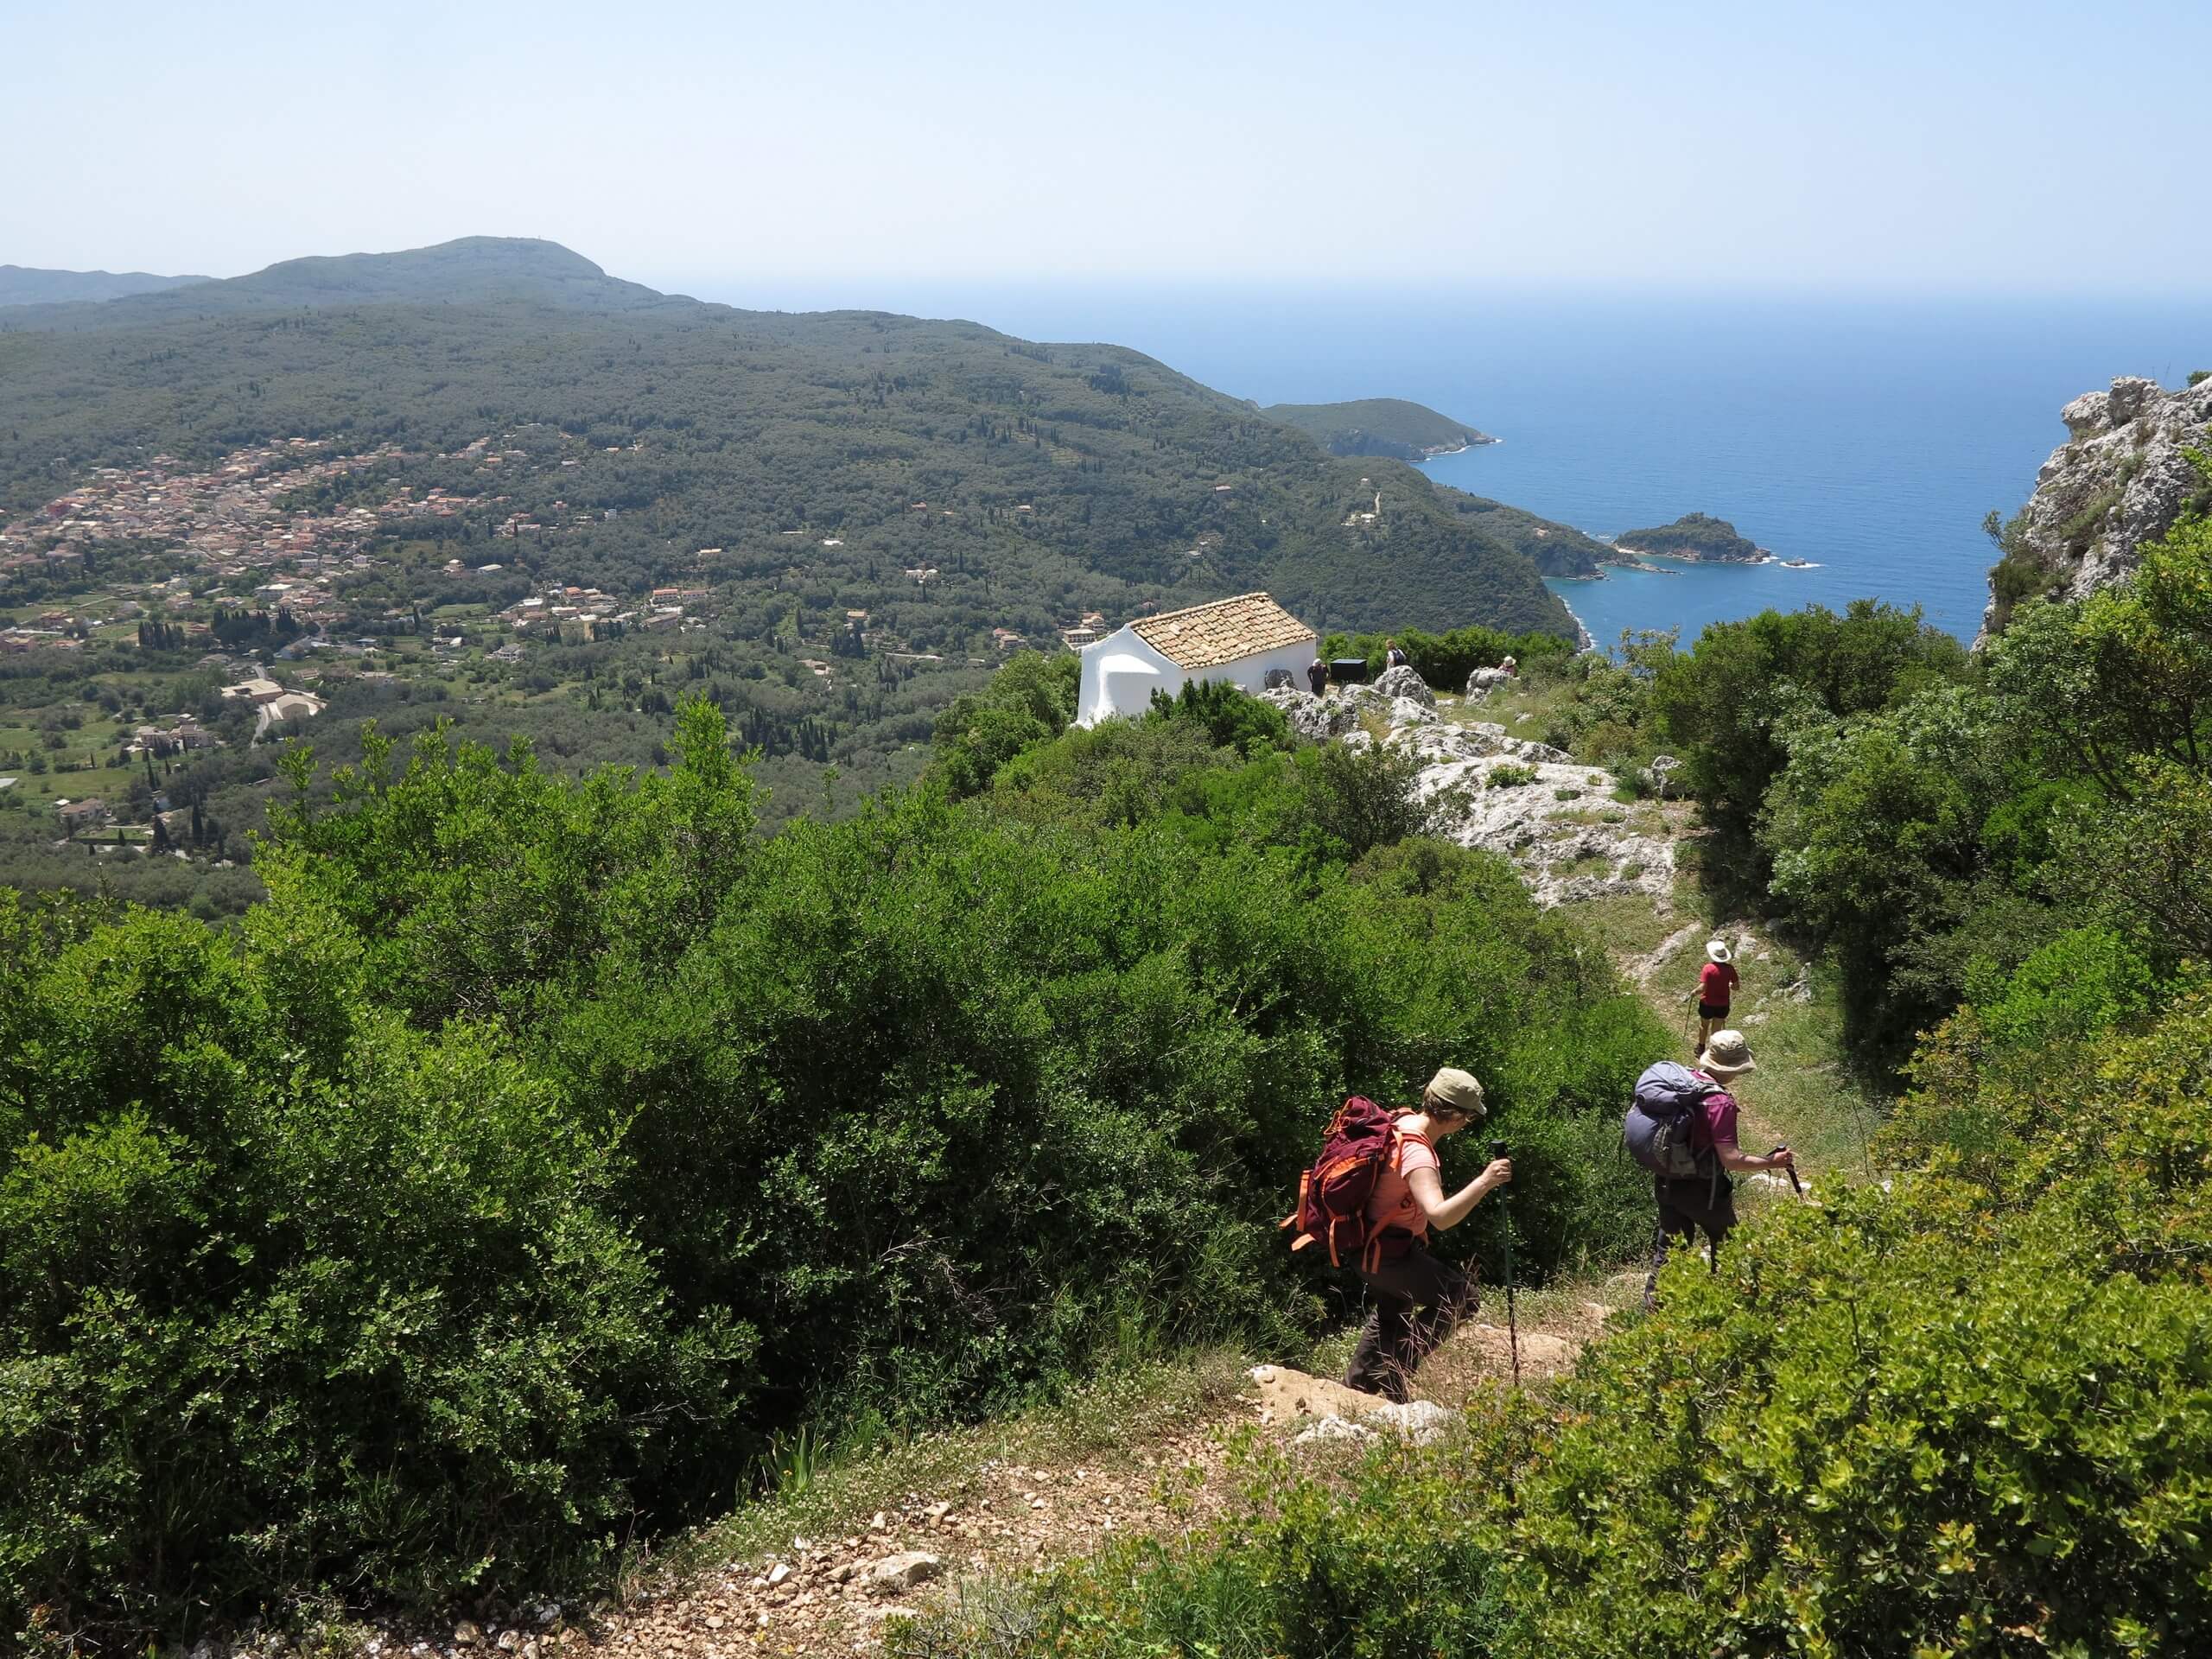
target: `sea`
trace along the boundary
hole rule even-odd
[[[1980,526],[1988,512],[2017,512],[2044,459],[2066,436],[2058,412],[2069,400],[2127,372],[2178,386],[2192,368],[2212,367],[2212,299],[1793,297],[1279,291],[992,283],[769,290],[737,282],[690,291],[734,303],[797,309],[842,304],[970,319],[1033,340],[1108,340],[1137,348],[1211,386],[1262,404],[1398,396],[1429,405],[1501,441],[1426,462],[1431,477],[1605,537],[1701,511],[1726,519],[1763,548],[1806,568],[1679,563],[1551,584],[1598,641],[1611,645],[1626,629],[1674,630],[1687,643],[1710,622],[1866,596],[1918,607],[1931,623],[1970,639],[1980,622],[1993,550]]]

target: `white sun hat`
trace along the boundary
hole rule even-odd
[[[1731,952],[1726,940],[1717,938],[1709,941],[1707,947],[1707,952],[1709,959],[1715,963],[1726,964],[1731,961]]]

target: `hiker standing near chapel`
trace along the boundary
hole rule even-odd
[[[1694,1052],[1702,1052],[1714,1033],[1728,1026],[1733,994],[1741,983],[1739,976],[1732,963],[1731,949],[1724,939],[1716,938],[1709,941],[1707,947],[1707,960],[1700,969],[1698,992],[1699,1031]]]
[[[1458,1225],[1484,1198],[1512,1179],[1511,1160],[1494,1159],[1477,1178],[1447,1198],[1443,1189],[1436,1143],[1484,1119],[1483,1087],[1471,1073],[1447,1066],[1430,1079],[1418,1109],[1389,1113],[1362,1096],[1348,1100],[1329,1128],[1321,1159],[1305,1179],[1297,1211],[1284,1224],[1300,1229],[1294,1249],[1317,1243],[1328,1248],[1332,1262],[1354,1267],[1373,1300],[1344,1380],[1347,1388],[1404,1402],[1415,1370],[1478,1303],[1476,1287],[1466,1272],[1429,1254],[1427,1233]]]
[[[1739,1031],[1715,1032],[1692,1068],[1660,1061],[1640,1077],[1624,1126],[1624,1139],[1632,1156],[1653,1173],[1656,1219],[1653,1255],[1643,1300],[1647,1312],[1656,1306],[1657,1281],[1668,1256],[1670,1239],[1691,1245],[1700,1230],[1709,1241],[1716,1271],[1719,1249],[1736,1222],[1731,1174],[1793,1167],[1795,1155],[1784,1146],[1764,1156],[1744,1154],[1738,1144],[1738,1105],[1730,1086],[1757,1068],[1746,1040]]]

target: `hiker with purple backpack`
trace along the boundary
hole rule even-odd
[[[1511,1160],[1494,1158],[1481,1174],[1447,1198],[1442,1187],[1436,1142],[1483,1121],[1485,1112],[1482,1086],[1470,1073],[1448,1066],[1434,1074],[1417,1109],[1390,1113],[1363,1096],[1348,1098],[1329,1127],[1321,1157],[1302,1181],[1298,1208],[1282,1225],[1300,1229],[1292,1249],[1324,1244],[1332,1264],[1353,1266],[1374,1299],[1344,1377],[1345,1387],[1402,1402],[1408,1399],[1413,1372],[1477,1304],[1476,1287],[1465,1270],[1432,1256],[1426,1243],[1429,1228],[1447,1229],[1462,1221],[1482,1199],[1512,1179]]]
[[[1784,1146],[1764,1156],[1744,1154],[1738,1145],[1738,1104],[1728,1085],[1756,1069],[1745,1038],[1737,1030],[1713,1032],[1691,1068],[1664,1060],[1649,1068],[1638,1080],[1624,1124],[1624,1142],[1636,1160],[1653,1173],[1657,1216],[1653,1257],[1643,1301],[1647,1313],[1656,1306],[1657,1281],[1673,1237],[1688,1245],[1701,1230],[1710,1242],[1715,1271],[1719,1248],[1736,1221],[1730,1173],[1794,1168],[1794,1154]]]

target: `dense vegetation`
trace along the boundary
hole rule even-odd
[[[1713,828],[1709,857],[1844,966],[1859,1060],[1879,1071],[1907,1055],[1905,1096],[1882,1137],[1883,1182],[1826,1185],[1818,1206],[1783,1205],[1732,1241],[1715,1272],[1678,1260],[1654,1315],[1626,1319],[1550,1397],[1479,1404],[1464,1444],[1438,1454],[1382,1453],[1344,1483],[1280,1462],[1254,1471],[1249,1503],[1195,1537],[1122,1544],[970,1619],[957,1614],[898,1634],[901,1655],[1326,1656],[1345,1653],[1702,1658],[1713,1654],[2196,1655],[2211,1643],[2212,1163],[2202,1126],[2212,1071],[2212,522],[2194,518],[2145,550],[2136,578],[2075,604],[2031,600],[1978,662],[1904,613],[1872,605],[1724,625],[1624,681],[1648,735],[1675,743]]]
[[[1666,525],[1620,531],[1614,544],[1625,550],[1686,559],[1751,561],[1759,557],[1762,550],[1748,537],[1740,535],[1732,523],[1702,512],[1692,512]]]
[[[949,607],[1041,636],[1093,607],[1116,613],[1262,588],[1319,626],[1476,620],[1518,631],[1568,625],[1532,566],[1408,467],[1329,459],[1301,434],[1135,353],[1110,346],[1032,345],[976,326],[865,313],[756,314],[652,294],[551,245],[475,238],[411,254],[295,261],[251,276],[91,306],[12,308],[0,316],[0,512],[47,500],[88,466],[130,462],[159,450],[200,461],[273,435],[324,435],[451,452],[489,432],[537,423],[623,459],[540,477],[501,505],[558,520],[554,499],[594,518],[516,563],[543,573],[632,592],[693,574],[702,546],[723,550],[716,576],[769,592],[818,588],[919,643]],[[1369,474],[1387,491],[1392,510],[1373,524],[1346,530]],[[444,521],[422,580],[485,523]],[[908,568],[939,571],[925,587],[903,578]],[[803,558],[783,533],[805,530]]]
[[[1418,404],[1395,398],[1371,398],[1321,404],[1279,404],[1267,407],[1266,415],[1306,433],[1332,454],[1339,455],[1379,455],[1408,461],[1495,441],[1487,435]]]
[[[334,780],[302,748],[286,757],[259,873],[269,893],[231,933],[180,915],[17,901],[0,913],[0,1586],[11,1629],[168,1635],[315,1594],[400,1602],[588,1580],[627,1533],[725,1506],[778,1433],[832,1414],[910,1423],[993,1409],[1080,1372],[1101,1346],[1224,1337],[1269,1348],[1341,1316],[1342,1285],[1284,1255],[1274,1225],[1319,1123],[1352,1089],[1402,1100],[1446,1057],[1481,1074],[1522,1161],[1524,1272],[1618,1255],[1639,1230],[1637,1189],[1613,1146],[1612,1103],[1664,1037],[1573,932],[1539,914],[1503,862],[1424,840],[1402,762],[1292,742],[1271,708],[1210,690],[1137,721],[1040,741],[964,778],[965,804],[938,784],[763,839],[750,779],[712,705],[687,704],[665,772],[607,769],[581,780],[429,730],[402,748],[372,732]],[[1069,659],[1027,657],[945,724],[945,767],[1002,709],[1065,724]]]

